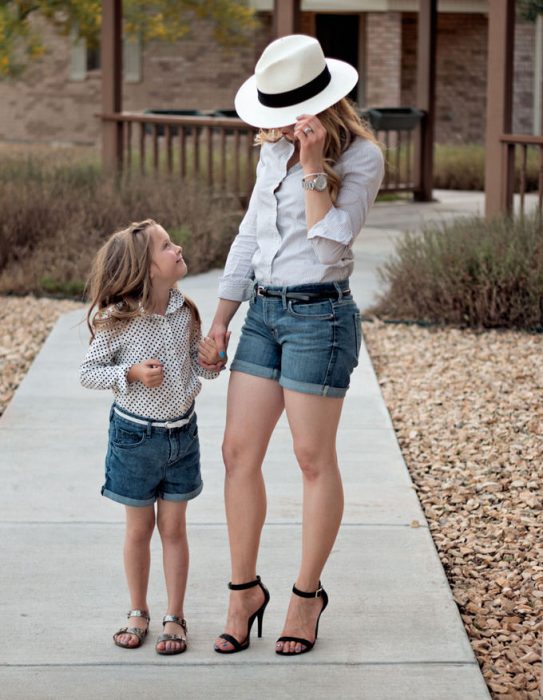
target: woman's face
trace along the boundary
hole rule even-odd
[[[286,126],[276,129],[281,135],[283,137],[292,142],[295,140],[294,134],[294,130],[295,124],[291,124],[291,125]]]

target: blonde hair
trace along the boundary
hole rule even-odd
[[[151,278],[151,268],[152,258],[150,229],[158,224],[152,218],[133,223],[126,228],[113,233],[97,253],[93,263],[86,290],[91,305],[87,314],[87,324],[93,341],[96,331],[106,328],[116,328],[136,317],[143,315],[150,306],[152,285]],[[197,307],[189,298],[184,297],[185,302],[191,313],[194,326],[199,327],[201,321]]]
[[[324,170],[327,174],[331,199],[335,204],[341,184],[341,180],[339,176],[333,169],[342,153],[347,150],[357,136],[377,144],[377,140],[371,129],[361,118],[354,104],[347,98],[342,98],[341,100],[317,115],[327,132],[324,148]],[[266,142],[275,142],[282,138],[280,133],[277,137],[277,129],[261,129],[257,135],[255,141],[258,146]]]

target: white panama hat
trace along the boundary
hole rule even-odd
[[[304,35],[289,35],[276,40],[267,46],[256,65],[254,75],[242,84],[235,97],[235,108],[240,118],[250,125],[262,128],[276,128],[293,124],[300,114],[317,114],[331,106],[347,95],[358,82],[358,74],[356,69],[347,63],[336,59],[325,58],[320,44],[315,38]]]

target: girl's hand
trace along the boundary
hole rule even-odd
[[[200,365],[204,368],[213,371],[219,371],[225,367],[227,360],[227,356],[226,352],[231,334],[225,325],[213,324],[206,337],[212,342],[214,343],[218,357],[218,361],[214,363],[208,363],[200,351],[198,359]]]
[[[222,360],[217,349],[215,341],[208,337],[205,337],[200,341],[198,359],[200,364],[204,363],[208,366],[213,365],[222,364]]]
[[[150,388],[156,388],[162,384],[164,377],[164,371],[162,363],[156,359],[149,359],[137,364],[133,365],[129,370],[127,374],[127,379],[128,383],[139,381],[147,387]]]
[[[294,135],[300,145],[300,163],[305,173],[310,173],[323,172],[323,156],[326,136],[327,132],[318,117],[304,114],[298,117],[294,129]]]

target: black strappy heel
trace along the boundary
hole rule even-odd
[[[230,643],[234,647],[231,649],[222,649],[216,646],[213,648],[217,653],[226,654],[236,653],[244,650],[248,648],[250,644],[250,635],[252,626],[255,619],[258,618],[258,638],[262,637],[262,627],[264,611],[270,599],[270,593],[261,581],[260,576],[257,576],[256,579],[248,583],[238,584],[229,583],[228,588],[235,591],[248,589],[258,585],[264,593],[265,598],[264,602],[258,610],[249,617],[247,635],[244,641],[240,642],[230,634],[224,633],[218,637]]]
[[[295,595],[304,598],[322,598],[323,604],[322,608],[317,619],[315,631],[315,640],[312,642],[306,639],[290,636],[283,636],[278,638],[277,642],[295,642],[305,645],[301,651],[287,652],[276,649],[276,653],[280,655],[291,656],[299,655],[311,651],[314,646],[317,639],[320,618],[328,604],[328,596],[326,592],[319,581],[319,585],[317,590],[312,592],[306,592],[299,590],[294,584],[292,591]]]

